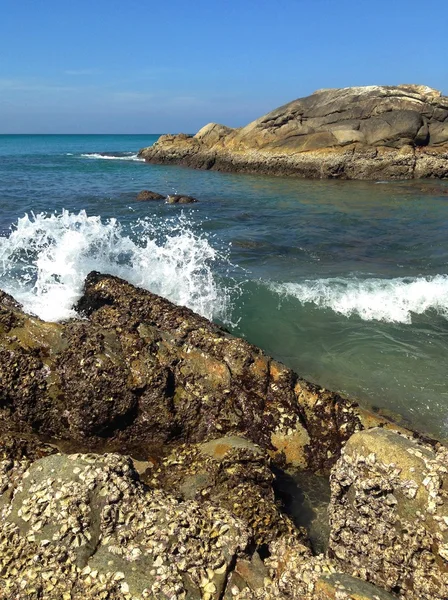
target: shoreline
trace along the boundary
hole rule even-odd
[[[3,399],[0,409],[0,451],[0,509],[3,519],[0,540],[0,590],[20,600],[44,593],[46,598],[83,598],[140,599],[159,594],[194,600],[244,599],[329,600],[336,598],[442,600],[448,592],[448,531],[446,512],[447,447],[368,412],[342,397],[309,383],[241,338],[236,338],[201,316],[112,276],[89,273],[77,310],[86,318],[51,324],[25,314],[11,296],[0,293],[0,369]],[[275,491],[277,478],[290,470],[324,476],[330,480],[329,543],[326,552],[314,553],[306,531],[297,527]],[[71,573],[66,575],[58,562],[62,551]],[[40,563],[26,562],[38,552]]]

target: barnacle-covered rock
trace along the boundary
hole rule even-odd
[[[330,522],[331,526],[330,547],[331,554],[343,570],[392,591],[409,600],[442,600],[448,596],[448,451],[446,447],[432,447],[391,431],[376,428],[352,435],[331,475],[332,497],[330,507]]]
[[[121,451],[142,459],[157,455],[173,440],[189,443],[197,443],[228,435],[241,435],[266,449],[278,463],[327,472],[338,458],[341,448],[353,432],[363,428],[363,413],[356,404],[300,379],[295,373],[244,340],[232,336],[203,317],[117,278],[93,272],[86,279],[84,293],[77,306],[84,318],[62,323],[46,323],[23,312],[10,296],[0,291],[0,426],[6,431],[33,433],[58,441],[59,447],[69,451]]]
[[[243,523],[224,509],[210,502],[199,504],[193,500],[181,501],[161,490],[150,490],[141,483],[130,459],[116,455],[54,455],[38,460],[24,473],[12,499],[3,505],[0,541],[0,597],[21,599],[38,598],[57,599],[66,598],[128,598],[165,597],[218,599],[222,593],[230,565],[247,548],[249,536]]]
[[[177,497],[205,502],[210,501],[226,509],[245,523],[257,547],[267,544],[284,535],[295,535],[305,543],[307,538],[303,530],[296,529],[290,518],[282,511],[282,507],[274,493],[275,476],[271,468],[271,459],[263,449],[246,439],[235,436],[228,436],[200,444],[179,446],[152,467],[145,472],[145,479],[152,487],[165,489]]]

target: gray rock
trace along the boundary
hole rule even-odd
[[[344,573],[335,573],[320,578],[317,583],[315,600],[394,600],[395,596],[381,589],[358,578],[352,577]]]

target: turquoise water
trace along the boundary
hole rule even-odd
[[[225,325],[297,371],[301,376],[358,399],[361,403],[399,414],[405,423],[441,437],[448,438],[448,385],[446,381],[448,338],[448,182],[362,182],[312,181],[226,174],[147,164],[136,159],[137,150],[154,142],[158,136],[71,136],[0,136],[0,286],[19,298],[27,309],[46,319],[64,319],[74,315],[70,308],[80,294],[85,273],[94,268],[120,276],[188,306]],[[135,202],[136,193],[145,188],[165,194],[176,192],[197,196],[199,203],[182,207],[163,203]]]

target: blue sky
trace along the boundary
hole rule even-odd
[[[422,83],[448,93],[448,19],[445,1],[387,0],[306,0],[157,0],[0,0],[0,133],[135,133],[195,131],[211,120],[239,127],[278,106],[320,88],[375,84]]]

